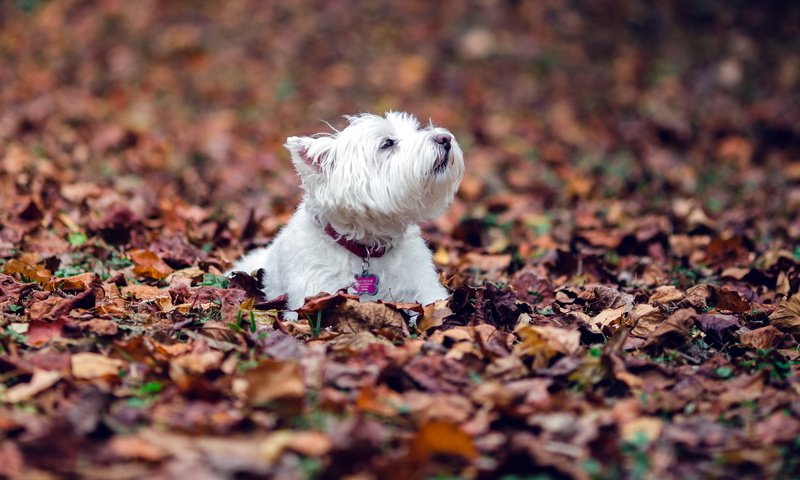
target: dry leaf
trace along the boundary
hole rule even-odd
[[[752,348],[764,350],[776,347],[778,347],[783,341],[785,334],[772,325],[767,325],[767,326],[750,331],[745,332],[740,334],[740,342],[744,345]]]
[[[246,381],[246,385],[242,393],[244,398],[250,403],[256,405],[278,400],[299,400],[303,398],[306,391],[300,366],[294,362],[283,362],[271,360],[263,360],[257,366],[246,371],[242,377]]]
[[[91,353],[76,353],[71,356],[71,366],[72,376],[77,379],[92,379],[116,377],[125,364],[122,360],[113,359],[101,354]]]
[[[643,438],[647,443],[651,443],[659,438],[664,427],[664,423],[661,419],[654,417],[648,417],[642,416],[623,423],[621,427],[621,438],[625,441],[639,445]]]
[[[360,302],[349,298],[335,308],[323,314],[323,321],[325,325],[330,325],[335,331],[347,334],[352,334],[365,331],[375,333],[391,340],[405,339],[410,336],[405,319],[398,311],[384,304],[372,302]]]
[[[655,331],[658,326],[666,319],[666,314],[657,308],[647,304],[640,304],[635,306],[629,314],[629,318],[633,328],[630,335],[646,338]]]
[[[9,403],[16,403],[30,399],[39,393],[49,388],[61,379],[61,373],[54,371],[38,369],[34,369],[31,380],[27,383],[17,384],[5,391],[2,395],[2,401]]]
[[[452,310],[448,307],[449,301],[447,300],[441,300],[424,307],[424,313],[421,318],[417,322],[417,327],[420,332],[424,332],[442,325],[445,319],[453,314]]]
[[[121,459],[130,460],[142,460],[152,462],[156,462],[162,460],[168,454],[142,437],[129,435],[124,436],[116,435],[110,441],[108,447],[115,456]]]
[[[4,266],[4,273],[10,275],[15,273],[19,274],[23,277],[44,285],[51,281],[52,273],[42,265],[32,263],[28,263],[19,259],[9,259]]]
[[[478,453],[470,436],[463,432],[454,424],[438,421],[432,421],[423,425],[409,444],[409,457],[414,461],[424,461],[438,454],[442,454],[458,456],[468,460],[472,460],[477,457]]]
[[[138,275],[148,278],[160,280],[165,278],[173,272],[173,269],[166,264],[160,257],[154,253],[146,250],[137,249],[127,253],[135,265],[133,271]]]
[[[778,307],[769,317],[772,325],[783,331],[795,334],[800,333],[800,293],[796,293],[790,298],[781,301]]]
[[[685,295],[673,285],[669,285],[667,286],[661,286],[655,289],[655,292],[649,297],[649,303],[665,305],[679,302],[684,299]]]
[[[169,297],[169,292],[165,289],[161,289],[157,287],[153,286],[138,284],[125,286],[121,290],[121,295],[128,297],[132,297],[138,300],[151,300],[165,296]]]
[[[513,351],[517,356],[530,356],[534,358],[533,368],[543,368],[547,367],[550,359],[558,353],[568,355],[576,353],[580,347],[580,333],[576,330],[569,330],[562,328],[543,326],[524,325],[514,330],[522,340],[519,344],[515,345]]]

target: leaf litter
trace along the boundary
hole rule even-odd
[[[800,473],[800,349],[800,129],[796,100],[800,60],[785,40],[797,37],[798,7],[629,5],[617,15],[593,5],[453,2],[444,18],[435,2],[405,1],[390,13],[339,2],[299,2],[277,6],[238,0],[219,5],[164,2],[5,2],[0,5],[0,81],[0,406],[0,477],[209,478],[793,478]],[[261,272],[222,276],[244,250],[266,244],[289,218],[301,192],[281,146],[287,134],[319,130],[319,117],[335,122],[342,113],[393,108],[429,117],[453,130],[467,149],[467,175],[452,209],[423,229],[452,298],[432,305],[364,303],[342,292],[323,292],[298,310],[297,322],[282,319],[285,298],[265,299],[258,289]]]

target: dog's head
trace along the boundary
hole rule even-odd
[[[321,134],[311,137],[288,137],[286,145],[306,193],[304,201],[308,212],[347,236],[357,239],[384,241],[402,234],[409,225],[431,219],[441,214],[452,200],[464,172],[463,154],[459,145],[448,130],[429,125],[422,128],[416,118],[407,113],[389,112],[383,117],[369,114],[347,117],[349,124],[346,129],[330,134]]]

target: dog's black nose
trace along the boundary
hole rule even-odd
[[[448,134],[439,134],[434,137],[434,141],[438,144],[443,146],[447,151],[448,149],[449,151],[452,138],[452,136]]]

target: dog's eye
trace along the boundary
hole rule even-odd
[[[380,147],[381,150],[389,149],[395,145],[395,140],[389,138],[384,141]]]

